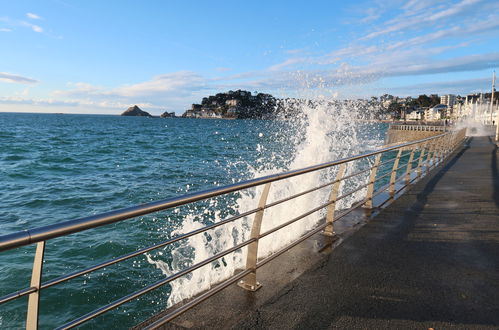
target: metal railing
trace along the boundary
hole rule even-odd
[[[0,252],[37,243],[32,270],[30,286],[0,297],[0,305],[28,295],[26,329],[38,329],[38,320],[40,295],[43,290],[81,276],[185,239],[254,214],[250,238],[167,277],[163,278],[136,291],[60,326],[59,329],[73,328],[82,324],[198,269],[229,254],[248,246],[245,269],[220,282],[215,286],[178,308],[173,309],[147,327],[152,329],[160,326],[230,285],[236,282],[245,289],[255,291],[261,286],[257,281],[257,269],[306,239],[321,231],[326,235],[334,235],[334,222],[348,214],[358,207],[373,208],[373,199],[385,191],[392,198],[402,189],[416,180],[443,161],[465,138],[465,130],[444,133],[436,136],[392,146],[350,157],[283,173],[271,175],[230,185],[114,211],[17,232],[8,235],[0,236]],[[42,283],[42,270],[46,241],[58,237],[64,236],[159,211],[169,209],[214,197],[262,185],[264,186],[257,208],[245,212],[153,245],[47,281]],[[265,210],[326,187],[331,187],[327,202],[312,208],[306,212],[262,233],[261,229]],[[325,218],[319,222],[315,228],[263,259],[258,259],[258,248],[259,240],[308,216],[324,209],[327,211]],[[273,182],[284,180],[317,171],[337,167],[335,180],[267,204],[267,198]],[[346,180],[369,172],[367,182],[339,196],[341,185]],[[337,210],[337,202],[363,189],[367,192],[365,197],[351,205],[349,209]],[[345,176],[347,167],[356,161],[369,159],[373,165]],[[382,161],[382,156],[395,151],[397,156]],[[391,170],[378,176],[379,169],[391,165]],[[376,185],[389,177],[389,182],[376,190]],[[400,165],[400,160],[408,156],[407,163]]]
[[[390,129],[397,130],[417,131],[421,131],[442,132],[446,132],[452,129],[448,126],[442,125],[443,126],[427,125],[403,124],[392,124],[391,126],[390,124]]]

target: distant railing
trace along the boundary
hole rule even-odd
[[[155,329],[235,282],[245,289],[255,292],[260,286],[256,276],[257,269],[306,239],[321,231],[326,235],[334,235],[333,223],[359,207],[373,208],[373,198],[384,192],[388,193],[392,198],[400,191],[440,163],[461,144],[465,137],[465,130],[444,133],[436,136],[383,148],[379,150],[283,173],[271,175],[226,186],[203,191],[83,218],[67,221],[52,225],[25,230],[0,237],[0,252],[37,243],[32,270],[31,282],[29,286],[0,298],[0,304],[28,295],[26,329],[37,329],[38,325],[39,303],[40,295],[43,290],[81,276],[154,250],[254,214],[250,239],[216,254],[211,257],[160,280],[60,326],[59,329],[66,329],[78,326],[187,274],[224,256],[248,246],[247,259],[245,269],[222,281],[207,291],[178,308],[173,307],[168,313],[149,325],[147,329]],[[153,245],[59,277],[42,283],[42,269],[46,241],[55,238],[147,214],[173,208],[209,198],[223,195],[260,185],[264,185],[258,206],[251,210]],[[308,211],[273,228],[262,233],[261,226],[264,220],[264,210],[326,187],[331,187],[328,201],[312,208]],[[315,228],[264,259],[258,259],[258,246],[259,240],[304,218],[323,209],[327,209],[327,215]],[[266,202],[272,183],[320,170],[337,168],[335,180],[271,203]],[[367,182],[339,196],[340,186],[346,179],[369,173]],[[367,190],[364,198],[356,202],[349,208],[337,213],[337,202],[363,189]],[[370,158],[372,166],[345,176],[347,165],[359,160],[364,160]],[[392,164],[391,171],[378,176],[378,168]],[[396,156],[382,162],[382,156],[389,152],[397,152]],[[389,178],[389,183],[375,190],[375,183]],[[409,156],[406,164],[399,165],[401,158]],[[402,169],[403,173],[397,177]]]
[[[417,131],[421,131],[442,132],[447,132],[451,130],[452,129],[448,126],[436,126],[432,125],[432,126],[427,125],[401,124],[392,124],[391,126],[390,124],[390,129],[397,130]]]

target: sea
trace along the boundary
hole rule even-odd
[[[302,113],[294,118],[270,120],[238,120],[128,117],[110,115],[0,113],[0,235],[51,224],[230,184],[266,175],[304,167],[376,149],[383,145],[387,124],[357,120],[360,111],[352,106],[303,106]],[[41,291],[39,325],[41,329],[52,329],[144,287],[247,238],[252,218],[244,218],[239,222],[231,224],[49,288]],[[46,281],[168,239],[177,235],[226,218],[257,206],[261,188],[254,188],[185,206],[127,220],[48,241],[46,245],[42,281]],[[232,254],[84,324],[82,328],[97,328],[120,329],[132,326],[179,301],[191,297],[230,275],[244,264],[245,251],[237,251]],[[0,296],[29,287],[35,245],[0,252]],[[270,201],[319,185],[334,176],[334,169],[278,183],[271,187]],[[291,205],[265,213],[263,227],[269,228],[309,209],[312,204],[327,201],[328,191],[294,201]],[[320,213],[295,224],[277,237],[262,243],[260,255],[267,255],[315,226],[320,217]],[[17,329],[25,326],[27,297],[0,305],[0,329]],[[341,207],[347,207],[361,196],[353,194]],[[349,186],[363,183],[364,177]]]

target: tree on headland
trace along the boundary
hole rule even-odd
[[[255,95],[248,91],[240,90],[233,91],[231,90],[225,93],[220,93],[202,98],[201,104],[192,104],[192,107],[184,113],[183,117],[208,117],[237,118],[241,119],[250,118],[268,118],[276,115],[276,111],[277,105],[276,98],[269,94],[255,92]]]
[[[429,97],[425,94],[421,95],[420,94],[416,100],[417,103],[420,107],[425,108],[430,107],[432,102],[431,98]]]

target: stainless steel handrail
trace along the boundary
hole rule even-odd
[[[253,214],[262,217],[264,210],[298,197],[329,186],[334,186],[333,191],[338,189],[338,185],[351,178],[367,172],[372,172],[367,183],[356,187],[340,196],[332,194],[329,201],[273,228],[261,233],[259,228],[255,236],[230,248],[200,262],[93,311],[65,324],[60,328],[70,328],[81,324],[197,269],[211,262],[246,246],[258,246],[258,240],[275,232],[293,223],[325,208],[335,210],[337,202],[367,187],[367,197],[354,203],[351,208],[336,215],[329,211],[325,222],[287,246],[259,262],[254,255],[254,264],[248,263],[246,270],[230,278],[177,310],[182,311],[196,301],[202,301],[222,288],[235,282],[235,278],[254,282],[246,284],[246,288],[258,288],[255,278],[255,273],[258,268],[300,242],[327,227],[328,233],[332,233],[332,223],[352,212],[356,207],[371,204],[374,197],[389,189],[392,196],[399,191],[394,185],[405,179],[407,183],[404,187],[420,177],[423,161],[427,170],[436,166],[464,139],[464,131],[456,132],[450,132],[419,140],[389,146],[375,151],[282,173],[245,181],[235,184],[199,192],[87,217],[22,231],[0,237],[0,252],[34,243],[38,244],[34,263],[38,268],[33,268],[32,282],[30,286],[0,298],[1,304],[29,294],[27,327],[36,328],[38,321],[38,300],[40,291],[63,282],[140,255],[248,216]],[[265,198],[259,207],[153,245],[69,274],[41,283],[43,256],[46,240],[74,233],[139,216],[254,187],[266,184],[267,193],[271,183],[277,181],[332,167],[341,165],[335,180],[267,204]],[[345,164],[373,156],[377,156],[374,165],[351,174],[344,176]],[[410,154],[413,158],[415,150],[421,150],[418,159],[420,165],[412,171],[417,174],[414,179],[410,180],[411,167],[407,164],[398,167],[399,159]],[[377,190],[372,189],[375,183],[388,175],[392,175],[389,185],[384,186]],[[394,162],[391,172],[377,177],[377,169],[390,162]],[[381,156],[387,152],[399,150],[397,157],[380,162]],[[407,165],[406,173],[397,179],[397,171]],[[402,150],[412,146],[412,151],[403,154]],[[426,161],[423,160],[425,148],[428,149]],[[176,311],[170,315],[179,315]]]
[[[180,206],[198,201],[241,190],[258,186],[267,183],[285,179],[319,170],[390,151],[428,141],[433,140],[445,134],[435,136],[412,142],[408,142],[355,156],[304,168],[245,181],[227,186],[196,192],[173,198],[147,203],[137,206],[121,209],[87,217],[71,220],[51,225],[21,231],[6,235],[0,236],[0,251],[6,250],[75,233],[112,223],[159,211]]]

